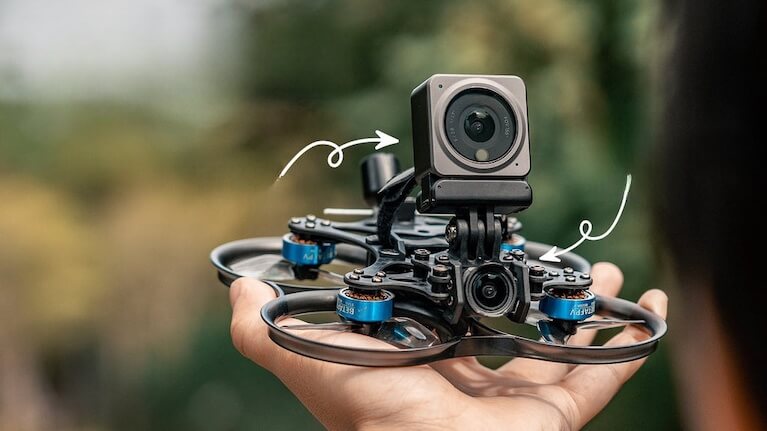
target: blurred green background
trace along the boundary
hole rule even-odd
[[[652,138],[653,73],[665,42],[659,32],[659,4],[655,1],[355,1],[221,0],[195,1],[0,0],[0,316],[0,430],[174,430],[318,429],[322,428],[277,379],[240,356],[230,344],[228,294],[217,281],[206,256],[215,245],[237,238],[284,233],[287,218],[328,207],[362,207],[357,163],[371,148],[347,149],[342,167],[327,168],[324,149],[306,155],[283,181],[272,184],[283,165],[304,145],[319,138],[339,142],[370,136],[378,128],[402,140],[394,149],[404,166],[411,165],[409,95],[413,88],[434,73],[488,73],[521,75],[528,85],[535,205],[522,215],[526,237],[565,246],[579,238],[578,223],[587,217],[601,233],[615,216],[627,172],[634,174],[634,185],[623,219],[608,240],[584,244],[578,251],[592,261],[611,260],[627,274],[623,297],[634,299],[657,282],[648,219],[652,166],[647,156]],[[678,429],[679,423],[666,344],[587,429]]]

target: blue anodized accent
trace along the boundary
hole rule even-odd
[[[293,234],[290,233],[283,236],[282,241],[282,255],[285,259],[298,265],[320,265],[329,263],[336,257],[335,243],[323,242],[308,244],[302,244],[293,240]]]
[[[539,310],[550,317],[556,319],[577,321],[584,320],[594,315],[596,298],[594,294],[589,291],[585,291],[588,297],[582,299],[571,299],[556,297],[547,292],[543,299],[540,300],[539,306]]]
[[[526,239],[521,236],[516,234],[512,234],[512,236],[510,240],[501,243],[501,252],[509,252],[513,250],[520,250],[524,251],[525,249]]]
[[[372,323],[383,322],[391,318],[393,311],[393,300],[394,296],[391,292],[384,290],[379,291],[387,297],[380,300],[365,300],[353,298],[349,296],[349,289],[346,288],[339,291],[337,298],[337,303],[336,310],[338,315],[343,318],[354,321],[364,323]]]

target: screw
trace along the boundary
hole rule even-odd
[[[545,275],[545,271],[546,272],[544,267],[539,265],[535,265],[530,267],[530,275],[533,276],[541,276]]]
[[[297,217],[293,217],[292,219],[291,217],[291,223],[293,224],[297,224],[301,222],[301,219]]]
[[[311,221],[307,221],[305,224],[305,227],[311,229],[315,228],[316,224],[315,223]]]
[[[373,278],[372,276],[372,282],[376,283],[380,283],[384,280],[382,278],[378,276],[374,276]]]
[[[356,274],[363,274],[364,272],[365,271],[361,268],[357,268],[352,271]]]
[[[446,265],[438,264],[433,267],[432,271],[434,276],[441,277],[450,275],[449,274],[449,269]]]
[[[511,251],[511,255],[512,255],[514,259],[521,261],[524,259],[525,254],[522,250],[516,249]]]
[[[416,249],[413,255],[416,260],[423,261],[428,261],[430,253],[427,249]]]
[[[359,275],[352,273],[353,274],[349,274],[348,277],[351,280],[358,280],[360,279]]]
[[[569,275],[565,277],[565,281],[570,282],[575,282],[576,280],[575,276]]]
[[[589,279],[591,278],[589,273],[582,273],[580,276],[580,278],[585,279]]]
[[[446,228],[445,237],[448,243],[453,243],[456,239],[458,235],[458,231],[457,226],[453,224],[449,224]]]
[[[306,216],[306,218],[308,221],[312,221],[312,222],[316,220],[316,216],[312,214],[310,214]]]
[[[553,277],[558,277],[560,275],[558,271],[550,271],[549,274],[550,275]]]
[[[383,271],[380,271],[375,274],[378,277],[385,277],[386,275],[387,274]]]
[[[566,274],[573,274],[574,272],[573,268],[569,267],[565,267],[563,270],[563,273]]]
[[[444,255],[440,255],[438,258],[439,261],[445,262],[449,261],[449,256],[445,254]]]
[[[331,224],[332,223],[328,220],[322,220],[321,223],[323,226],[330,226]]]

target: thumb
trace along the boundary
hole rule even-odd
[[[263,305],[276,297],[274,290],[268,285],[255,279],[242,277],[234,281],[230,288],[230,300],[233,310],[230,330],[234,345],[241,354],[262,366],[266,366],[265,361],[269,356],[269,352],[278,348],[269,338],[267,328],[261,317],[260,312]]]

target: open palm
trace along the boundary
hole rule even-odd
[[[232,284],[230,294],[233,310],[231,330],[234,344],[242,354],[275,374],[328,429],[369,429],[398,427],[424,429],[579,429],[599,412],[645,361],[639,360],[621,364],[576,366],[521,358],[513,359],[495,371],[486,367],[473,358],[457,358],[420,366],[392,368],[378,368],[343,365],[311,359],[279,347],[269,339],[266,325],[259,316],[261,307],[276,296],[269,286],[254,279],[240,278]],[[605,296],[617,296],[624,281],[620,270],[612,264],[600,263],[592,267],[593,293]],[[307,331],[301,335],[316,339],[343,338],[344,344],[365,347],[391,348],[387,343],[363,335],[322,331]],[[665,318],[667,299],[662,291],[650,290],[640,298],[639,304]],[[631,344],[648,337],[643,331],[630,326],[608,341],[608,345]],[[570,339],[569,344],[591,344],[595,331],[581,331]]]

